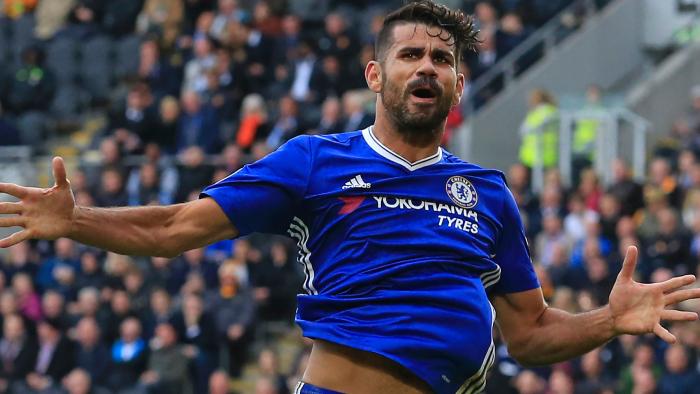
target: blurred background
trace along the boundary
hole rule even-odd
[[[374,95],[366,90],[363,68],[373,56],[373,42],[384,15],[402,1],[277,0],[3,0],[0,19],[0,180],[28,185],[50,186],[50,157],[64,156],[78,204],[104,206],[167,204],[191,200],[205,186],[262,157],[298,134],[321,134],[361,129],[373,123]],[[467,77],[464,102],[449,115],[444,145],[463,159],[504,171],[521,210],[536,268],[549,304],[575,313],[605,304],[627,245],[640,246],[638,278],[658,282],[674,275],[699,272],[700,238],[700,3],[695,0],[442,0],[475,16],[481,39],[480,53],[464,53],[460,69]],[[302,375],[310,348],[293,324],[295,300],[303,275],[295,260],[296,246],[287,238],[255,235],[191,251],[173,259],[113,255],[66,240],[25,242],[0,253],[0,393],[289,393]],[[670,347],[653,337],[623,336],[580,358],[545,368],[525,369],[515,363],[500,342],[487,393],[700,393],[700,324],[670,326],[681,342]],[[696,302],[680,308],[700,311]]]

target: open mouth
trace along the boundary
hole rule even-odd
[[[437,95],[435,91],[433,89],[425,87],[420,87],[422,88],[417,88],[413,90],[412,90],[411,94],[416,97],[422,99],[432,99],[436,97]]]

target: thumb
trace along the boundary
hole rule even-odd
[[[54,157],[52,163],[52,168],[53,176],[55,180],[56,186],[61,187],[67,187],[68,183],[66,175],[65,165],[63,159],[60,157]]]
[[[623,262],[621,270],[618,277],[623,279],[632,280],[636,266],[638,251],[636,246],[629,246],[626,253],[625,258]]]

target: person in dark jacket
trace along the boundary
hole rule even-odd
[[[31,336],[27,335],[27,331],[22,317],[16,314],[5,316],[3,324],[3,335],[0,341],[0,391],[4,392],[13,382],[23,380],[32,369],[35,363],[38,350],[36,342]]]

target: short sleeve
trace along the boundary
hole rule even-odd
[[[499,281],[493,286],[492,291],[500,294],[520,292],[540,287],[539,281],[533,268],[529,248],[516,202],[509,189],[504,184],[504,206],[502,216],[502,232],[497,245],[495,261],[501,268],[501,276]]]
[[[204,189],[199,198],[211,197],[219,204],[241,236],[256,232],[284,234],[289,223],[303,200],[307,188],[311,165],[310,136],[299,136],[289,141],[272,153],[256,162],[248,165],[218,182]]]

